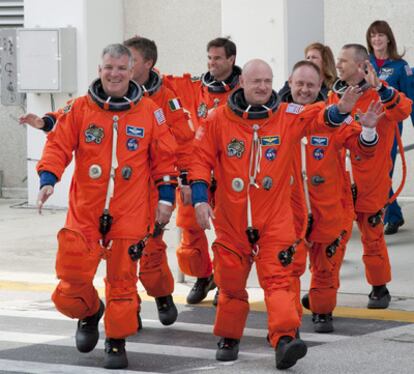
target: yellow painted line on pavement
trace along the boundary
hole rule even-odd
[[[395,310],[391,309],[380,310],[361,308],[345,307],[339,306],[334,309],[334,316],[336,317],[362,319],[366,319],[414,323],[414,312],[412,311]],[[55,284],[22,282],[14,281],[0,281],[0,290],[11,291],[42,292],[53,292],[56,286]],[[266,312],[266,307],[264,301],[250,301],[250,311]],[[186,303],[186,297],[181,295],[174,295],[174,299],[175,303],[185,305]],[[193,306],[196,307],[212,307],[212,299],[206,299],[201,303]],[[152,301],[155,299],[145,293],[140,293],[140,296],[143,301]],[[103,287],[97,287],[100,296],[104,297],[105,293]],[[311,314],[309,310],[304,309],[304,314]]]

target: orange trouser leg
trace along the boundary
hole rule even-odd
[[[93,279],[101,258],[101,250],[98,244],[92,247],[86,241],[82,234],[66,229],[62,229],[58,235],[58,241],[59,245],[56,260],[56,270],[57,276],[60,281],[52,296],[52,300],[59,311],[65,315],[71,318],[83,319],[96,313],[99,308],[99,299],[98,294],[93,285]]]
[[[235,248],[225,247],[217,243],[213,243],[214,261],[214,271],[215,281],[220,290],[214,328],[214,335],[228,338],[239,339],[242,337],[247,317],[249,311],[248,296],[246,289],[247,278],[250,271],[251,265],[249,258],[240,254]]]
[[[143,252],[140,262],[139,278],[145,289],[148,295],[155,297],[167,296],[172,294],[174,290],[174,280],[168,264],[166,252],[167,247],[161,235],[155,238],[150,238]]]
[[[329,258],[326,254],[326,248],[331,243],[313,243],[312,247],[309,252],[310,256],[311,284],[309,293],[310,307],[313,313],[324,314],[331,313],[335,308],[337,300],[337,293],[339,286],[339,273],[344,255],[346,243],[338,246],[334,255]]]
[[[177,193],[177,226],[182,230],[181,241],[180,245],[177,249],[177,254],[178,264],[182,272],[187,275],[199,278],[204,278],[209,277],[212,273],[212,263],[210,258],[208,242],[205,232],[199,226],[196,220],[194,209],[192,206],[184,206],[181,201],[180,195]]]
[[[289,336],[294,337],[300,325],[300,321],[295,301],[296,295],[291,288],[290,283],[292,268],[292,264],[285,267],[281,264],[278,256],[279,252],[286,249],[286,246],[262,244],[259,252],[255,259],[259,282],[264,291],[265,300],[268,316],[268,322],[269,338],[273,347],[275,348],[281,336]]]
[[[139,300],[137,294],[137,264],[129,258],[128,248],[135,241],[124,239],[114,239],[111,249],[107,254],[107,275],[105,279],[106,289],[106,295],[105,328],[106,336],[110,338],[121,339],[136,333],[138,326],[137,312],[139,309]]]
[[[191,229],[182,228],[181,243],[177,250],[177,257],[179,266],[182,272],[187,275],[199,278],[204,278],[209,277],[212,273],[212,266],[208,246],[208,241],[203,230]]]
[[[302,319],[303,309],[301,303],[300,297],[301,283],[300,278],[304,273],[306,269],[307,251],[306,245],[302,240],[297,247],[292,264],[292,273],[290,278],[292,291],[295,293],[295,302],[297,311],[300,319]]]
[[[384,228],[382,222],[373,228],[368,221],[368,217],[375,213],[357,213],[357,221],[361,234],[361,239],[363,246],[363,260],[365,267],[365,271],[367,280],[370,285],[375,286],[386,284],[391,281],[391,268],[387,248],[384,237]]]

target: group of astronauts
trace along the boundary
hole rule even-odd
[[[92,352],[99,339],[98,324],[103,315],[106,335],[103,367],[110,369],[122,369],[128,366],[124,339],[142,328],[137,283],[139,278],[148,295],[155,298],[161,324],[170,325],[177,319],[177,309],[173,302],[174,280],[167,261],[163,230],[177,204],[177,225],[183,234],[177,252],[178,264],[183,273],[197,278],[187,297],[188,304],[199,304],[216,286],[214,334],[219,338],[216,360],[236,361],[249,309],[246,285],[251,266],[255,263],[268,314],[268,342],[275,349],[276,369],[288,369],[307,354],[307,347],[299,333],[303,307],[311,310],[315,332],[333,332],[332,313],[336,305],[340,268],[355,219],[361,232],[366,278],[372,289],[368,299],[368,308],[387,308],[391,298],[387,288],[391,275],[381,216],[389,203],[391,149],[398,123],[410,115],[413,102],[378,78],[364,45],[348,44],[341,49],[337,60],[338,78],[328,96],[322,91],[321,67],[308,60],[299,61],[293,68],[286,87],[278,94],[272,88],[272,68],[264,60],[252,59],[240,69],[235,63],[237,46],[228,38],[217,38],[207,43],[208,71],[200,77],[161,75],[154,67],[157,60],[157,49],[154,41],[136,36],[120,44],[111,44],[103,50],[98,79],[92,82],[86,95],[73,99],[63,108],[41,118],[34,114],[23,115],[19,121],[48,132],[47,141],[37,168],[40,178],[39,209],[52,194],[65,169],[74,157],[75,167],[70,188],[69,207],[64,228],[59,232],[56,270],[59,283],[52,296],[56,308],[66,316],[77,319],[76,346],[80,352]],[[100,259],[106,259],[105,306],[92,284]],[[300,300],[300,277],[304,273],[308,254],[311,279],[309,292]],[[211,219],[216,230],[211,259],[205,229],[210,229]]]

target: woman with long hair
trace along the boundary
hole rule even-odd
[[[330,47],[318,42],[316,42],[309,45],[305,48],[305,58],[310,61],[316,64],[320,68],[323,80],[322,88],[321,91],[326,95],[332,87],[334,83],[337,79],[337,75],[334,56],[330,48]]]
[[[414,98],[414,76],[411,68],[403,58],[404,54],[398,52],[397,44],[392,30],[388,23],[383,20],[375,20],[368,28],[366,34],[366,41],[371,63],[374,67],[380,79],[385,81],[391,86],[402,92],[413,101]],[[397,233],[400,226],[404,225],[404,221],[401,209],[396,200],[387,208],[384,219],[385,229],[384,234],[389,235]],[[397,150],[397,143],[395,138],[391,154],[393,165],[390,175],[392,177]],[[398,124],[400,136],[402,132],[402,123]],[[414,115],[412,112],[411,117],[414,125]],[[390,197],[394,193],[391,186]]]

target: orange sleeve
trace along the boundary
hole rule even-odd
[[[189,172],[189,181],[202,180],[208,184],[210,184],[211,178],[211,172],[214,168],[216,163],[217,155],[219,151],[217,141],[218,138],[216,133],[219,126],[217,119],[216,111],[198,128],[193,144],[193,149],[194,149],[192,161]]]
[[[171,129],[177,144],[176,157],[177,155],[177,166],[179,170],[188,170],[191,160],[193,151],[192,144],[194,137],[194,128],[191,127],[190,117],[188,113],[184,112],[180,99],[176,97],[170,89],[165,88],[165,98],[163,108],[165,112],[167,122]]]
[[[172,183],[176,184],[178,174],[175,167],[176,163],[176,142],[171,130],[164,119],[164,121],[160,121],[160,116],[155,114],[155,113],[163,110],[152,103],[148,103],[153,107],[150,109],[154,111],[152,130],[152,139],[150,149],[151,171],[151,175],[156,184],[168,183]]]
[[[411,114],[412,108],[412,101],[406,97],[404,93],[395,90],[394,89],[395,93],[391,100],[383,104],[385,112],[385,116],[388,120],[400,122],[404,120]]]
[[[183,107],[188,111],[193,112],[197,105],[198,95],[199,89],[200,91],[201,82],[199,79],[195,79],[189,74],[184,74],[183,76],[163,75],[163,82],[167,88],[171,89],[173,92],[182,102]]]
[[[350,124],[342,126],[335,134],[335,140],[339,151],[343,147],[348,149],[355,154],[359,155],[362,159],[370,158],[374,156],[376,151],[376,144],[372,145],[364,145],[360,140],[360,136],[362,129],[356,122],[352,121]]]
[[[305,136],[315,133],[331,132],[337,130],[340,126],[331,124],[327,121],[326,114],[327,108],[323,102],[317,102],[317,103],[304,106],[296,104],[289,104],[285,107],[281,107],[282,110],[286,110],[286,116],[296,116],[293,127],[291,128],[298,140]]]
[[[81,98],[74,103],[69,110],[64,113],[58,112],[59,126],[55,126],[53,130],[48,134],[46,144],[41,158],[37,165],[37,169],[38,173],[42,171],[48,171],[52,173],[60,180],[65,169],[71,161],[73,156],[73,151],[77,148],[79,136],[79,127],[82,121],[81,120],[83,103]]]

